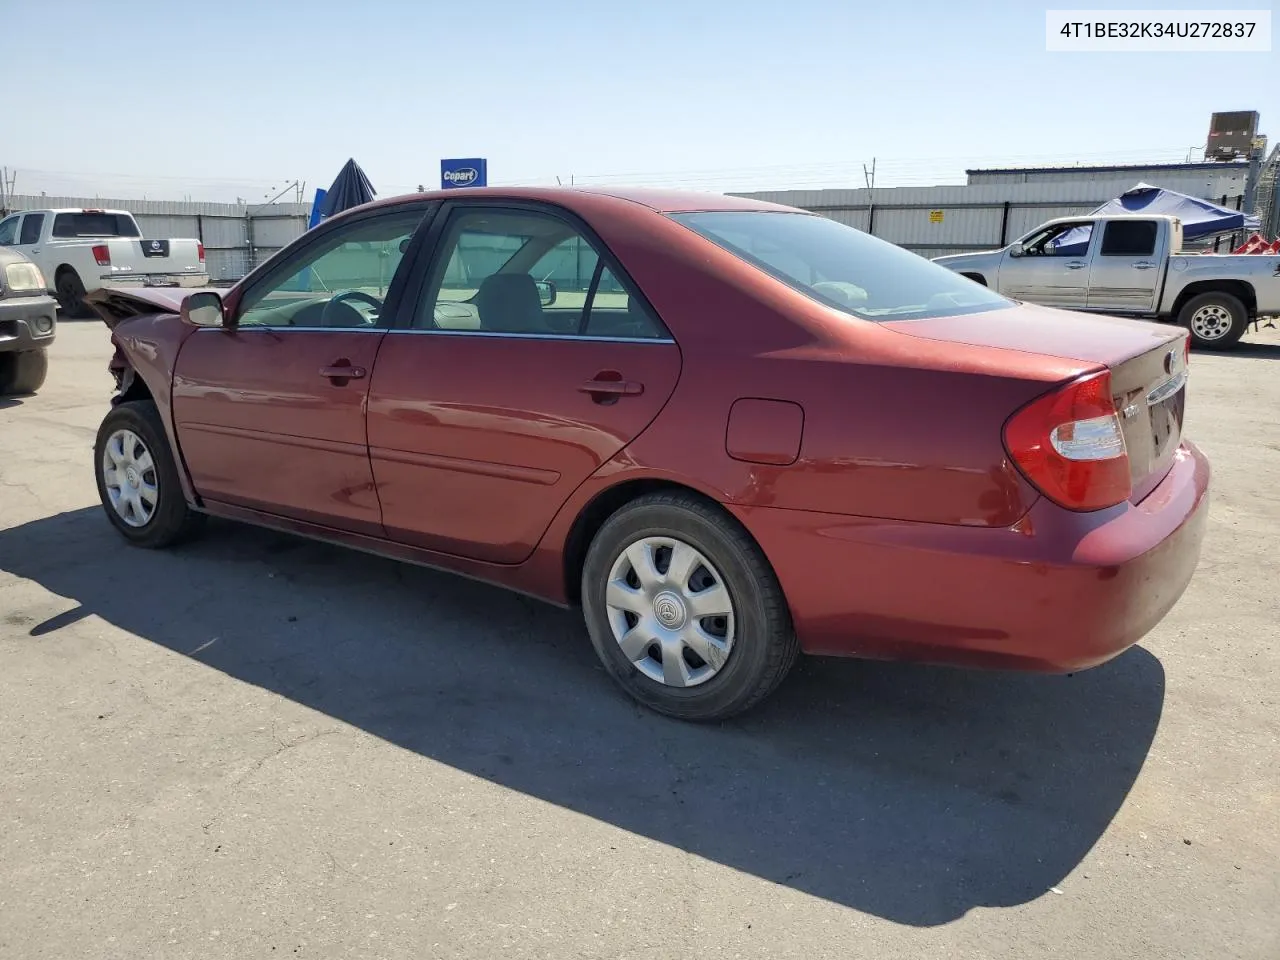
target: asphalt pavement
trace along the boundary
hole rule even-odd
[[[110,395],[108,332],[94,321],[62,323],[46,387],[35,397],[0,401],[0,958],[483,958],[1017,958],[1280,958],[1280,497],[1280,334],[1264,329],[1233,354],[1192,356],[1187,433],[1212,457],[1215,473],[1210,530],[1200,568],[1182,602],[1141,644],[1106,666],[1064,678],[842,661],[805,661],[763,709],[721,727],[680,724],[634,707],[604,677],[576,615],[462,579],[251,528],[215,522],[202,540],[167,554],[128,548],[96,503],[91,446]]]

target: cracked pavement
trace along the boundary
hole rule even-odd
[[[107,331],[96,322],[62,323],[45,389],[0,407],[0,960],[148,958],[734,958],[1274,958],[1280,955],[1280,599],[1280,502],[1272,492],[1280,469],[1280,334],[1264,329],[1233,355],[1192,357],[1188,432],[1214,460],[1212,521],[1201,566],[1186,596],[1149,638],[1112,664],[1071,677],[1029,677],[882,664],[806,661],[763,709],[724,727],[687,726],[646,713],[616,693],[596,664],[577,617],[475,583],[254,529],[213,523],[203,540],[165,555],[128,548],[100,516],[90,446],[110,393]]]

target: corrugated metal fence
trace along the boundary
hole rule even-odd
[[[310,209],[308,204],[281,203],[255,206],[181,201],[144,201],[95,198],[16,195],[6,197],[6,206],[12,211],[74,207],[127,210],[133,214],[144,236],[150,238],[196,238],[204,243],[209,274],[213,280],[226,282],[239,279],[255,266],[305,232]]]
[[[805,209],[853,226],[927,257],[1002,247],[1052,218],[1085,214],[1136,185],[1136,180],[1126,173],[1125,177],[1038,183],[984,183],[954,186],[771,191],[737,194]],[[1216,177],[1206,176],[1200,190],[1181,190],[1236,209],[1242,200],[1242,184],[1233,172]]]
[[[738,195],[781,203],[823,214],[928,257],[999,247],[1023,235],[1050,218],[1085,214],[1137,184],[1133,173],[1033,182],[981,182],[954,186],[766,191]],[[306,231],[309,205],[283,203],[261,206],[173,201],[140,201],[18,195],[7,198],[11,210],[69,207],[128,209],[137,219],[145,237],[200,238],[205,245],[210,276],[217,281],[233,281]],[[1220,174],[1196,172],[1198,190],[1188,178],[1165,184],[1157,178],[1148,181],[1238,209],[1244,188],[1238,170],[1231,167]]]

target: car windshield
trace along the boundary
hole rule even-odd
[[[949,316],[987,311],[1012,306],[1012,302],[965,278],[904,249],[836,221],[810,214],[764,211],[674,213],[674,219],[751,264],[818,301],[864,319],[882,321]]]

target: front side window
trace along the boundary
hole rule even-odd
[[[0,221],[0,246],[8,246],[16,243],[19,222],[20,218],[16,216]]]
[[[27,214],[22,222],[19,243],[25,245],[34,244],[39,242],[45,218],[45,214]]]
[[[1086,255],[1092,234],[1093,224],[1088,222],[1076,224],[1058,224],[1044,228],[1034,233],[1022,241],[1022,256],[1027,257],[1045,256],[1072,257],[1080,257]]]
[[[818,301],[863,319],[879,321],[958,315],[1009,307],[1013,303],[984,287],[908,251],[836,221],[810,214],[764,211],[674,213],[674,219],[756,267]]]
[[[414,318],[415,328],[520,335],[563,335],[649,339],[666,336],[663,328],[606,265],[590,242],[572,224],[546,213],[488,210],[462,210],[452,218],[441,242],[441,253]]]
[[[248,327],[358,328],[382,325],[381,308],[412,237],[425,214],[421,208],[383,214],[335,228],[300,258],[291,260],[266,275],[247,292],[241,304],[237,325]]]

